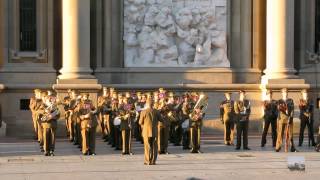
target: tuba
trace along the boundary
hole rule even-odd
[[[190,115],[190,118],[193,119],[196,117],[199,117],[199,114],[197,114],[196,109],[200,109],[200,114],[204,114],[207,109],[208,105],[208,96],[204,94],[201,94],[198,101],[197,102],[192,111]]]
[[[45,108],[45,112],[43,116],[41,117],[41,121],[43,122],[47,122],[53,119],[57,119],[60,115],[60,112],[56,104],[52,103],[49,103],[47,107]]]

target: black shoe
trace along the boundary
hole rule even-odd
[[[44,155],[45,156],[49,156],[49,152],[45,152]]]
[[[190,153],[199,153],[197,151],[193,150],[191,150]]]
[[[90,155],[88,154],[90,153],[86,152],[82,154],[85,156]]]
[[[299,143],[299,145],[297,146],[301,147],[303,145]]]
[[[236,147],[235,150],[240,150],[240,147]]]
[[[248,147],[244,147],[246,148],[242,148],[245,150],[252,150]]]
[[[261,147],[265,147],[265,144],[261,144]]]
[[[317,145],[314,141],[312,144],[313,148],[314,147]]]
[[[50,156],[55,156],[53,151],[50,151]]]
[[[89,155],[94,156],[96,156],[96,153],[89,153]]]
[[[293,148],[291,148],[291,152],[299,152],[297,149]]]

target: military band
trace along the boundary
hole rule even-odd
[[[152,92],[118,92],[113,88],[104,87],[100,96],[98,96],[96,105],[87,93],[81,93],[76,90],[68,90],[66,95],[60,101],[52,91],[43,91],[36,89],[29,105],[32,116],[33,130],[43,152],[47,156],[54,156],[56,130],[60,115],[64,114],[66,132],[71,142],[79,147],[83,155],[96,155],[95,146],[97,127],[101,130],[101,136],[103,140],[117,150],[121,150],[121,155],[133,155],[132,149],[133,139],[144,144],[146,151],[146,164],[154,164],[158,154],[168,154],[169,141],[176,146],[182,146],[183,150],[188,150],[192,153],[201,153],[200,148],[201,131],[208,103],[208,98],[204,93],[188,92],[179,95],[173,92],[168,92],[162,88]],[[263,131],[261,141],[261,147],[265,146],[267,142],[266,137],[271,124],[272,140],[272,145],[277,152],[281,150],[284,138],[285,151],[287,151],[297,152],[293,142],[293,121],[294,105],[293,100],[289,98],[287,89],[281,89],[283,98],[278,101],[272,100],[272,92],[268,90],[263,103]],[[251,111],[250,101],[246,98],[244,90],[239,92],[239,100],[233,101],[230,92],[225,93],[225,99],[220,105],[220,117],[224,127],[224,144],[229,145],[234,145],[234,139],[235,125],[237,134],[236,149],[238,151],[243,143],[243,150],[249,150],[248,141],[249,122]],[[314,106],[304,89],[301,93],[302,97],[299,103],[301,125],[300,129],[299,146],[303,144],[304,131],[307,126],[308,132],[309,145],[318,147],[313,134],[313,110]],[[64,110],[64,113],[60,113],[60,109]]]

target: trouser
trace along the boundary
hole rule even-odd
[[[131,153],[131,130],[129,129],[125,130],[123,130],[121,131],[122,137],[122,153],[127,154]]]
[[[38,137],[38,127],[37,118],[35,113],[32,113],[33,128],[34,128],[35,137]]]
[[[114,119],[113,118],[109,120],[110,134],[108,144],[111,144],[113,148],[114,146],[115,148],[115,127],[113,123]]]
[[[234,142],[234,122],[232,121],[225,121],[224,124],[224,140],[225,144],[233,144]]]
[[[115,126],[114,129],[114,144],[116,149],[119,150],[123,147],[120,146],[122,146],[122,142],[121,142],[122,140],[120,128],[120,126]]]
[[[157,159],[158,152],[157,147],[157,141],[156,137],[144,137],[144,163],[147,164],[155,164]]]
[[[182,126],[178,124],[177,123],[174,127],[174,131],[173,138],[174,145],[178,146],[181,145],[182,137]]]
[[[243,146],[244,148],[248,148],[248,131],[249,121],[239,121],[237,124],[237,143],[236,147],[239,148],[241,147],[241,140],[243,137]]]
[[[168,148],[169,134],[169,128],[164,126],[159,126],[158,129],[158,148],[159,152],[164,153],[166,153]]]
[[[200,137],[201,131],[200,127],[196,126],[192,126],[190,129],[191,145],[192,150],[191,148],[192,153],[193,152],[196,152],[200,150]]]
[[[37,130],[38,134],[37,132],[38,136],[37,134],[38,140],[38,141],[40,145],[41,149],[43,146],[43,129],[40,121],[38,118],[37,123]]]
[[[72,115],[70,115],[68,119],[68,125],[69,133],[69,137],[70,141],[74,141],[75,131],[74,125],[74,121],[72,119]]]
[[[102,117],[102,130],[103,134],[105,137],[106,138],[110,139],[110,115],[108,114],[104,115]]]
[[[285,152],[287,152],[289,147],[289,144],[291,144],[291,150],[295,150],[293,139],[293,123],[290,123],[288,126],[288,123],[278,122],[278,128],[277,139],[276,150],[280,150],[282,146],[283,140],[284,135],[285,137]]]
[[[190,147],[190,129],[188,128],[184,129],[183,130],[183,137],[182,141],[183,145],[183,149],[189,149]]]
[[[175,122],[171,122],[170,124],[169,135],[169,140],[171,143],[175,143],[175,138],[174,140],[175,136],[174,137],[175,129]]]
[[[303,144],[304,134],[305,129],[307,126],[308,130],[309,145],[310,147],[310,142],[312,146],[313,145],[315,144],[314,136],[313,121],[314,120],[310,121],[307,119],[301,119],[300,129],[299,138],[299,145],[301,146]]]
[[[138,121],[137,120],[134,124],[134,136],[137,142],[138,141],[142,141],[142,135],[141,126],[140,126]]]
[[[96,128],[94,127],[90,127],[92,128],[83,128],[81,129],[82,141],[82,153],[84,153],[84,154],[89,152],[90,153],[95,153],[95,144],[96,132]]]
[[[82,132],[81,125],[81,124],[78,120],[76,123],[75,121],[74,128],[75,134],[74,139],[74,143],[80,145],[81,147],[82,143],[82,139],[81,130]]]
[[[268,131],[271,124],[272,138],[272,143],[274,148],[276,146],[277,136],[277,120],[275,119],[267,118],[265,119],[264,120],[264,126],[262,135],[261,144],[262,145],[264,146],[267,142],[266,138],[267,136]]]
[[[70,118],[68,117],[70,117],[70,113],[69,112],[65,112],[65,123],[66,129],[67,137],[70,137],[70,133],[69,122]]]
[[[56,129],[54,128],[43,128],[43,133],[44,145],[44,149],[45,153],[47,153],[51,151],[54,151],[55,147],[55,133]]]

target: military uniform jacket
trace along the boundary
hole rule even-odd
[[[31,97],[30,100],[29,109],[30,109],[33,114],[35,110],[36,98],[35,97]]]
[[[109,97],[101,96],[98,99],[98,109],[99,111],[102,115],[111,114],[112,109],[111,106],[111,99]]]
[[[229,121],[233,122],[234,120],[234,102],[231,100],[227,100],[223,101],[220,105],[220,117],[222,122],[229,122]]]
[[[276,120],[278,116],[277,102],[274,100],[266,100],[263,102],[264,112],[264,119],[272,120]]]
[[[79,105],[79,114],[81,122],[81,128],[93,128],[97,127],[98,123],[97,122],[96,111],[94,106],[91,100],[85,100],[87,101],[82,101]]]
[[[143,110],[140,115],[139,123],[142,127],[142,136],[145,137],[149,138],[154,137],[154,138],[157,137],[158,131],[158,127],[157,129],[159,118],[160,120],[160,116],[158,111],[150,108]]]
[[[170,121],[168,117],[169,110],[168,109],[166,105],[165,105],[161,107],[159,107],[160,105],[160,103],[157,109],[156,109],[158,112],[160,116],[159,123],[159,127],[169,127],[170,125]]]
[[[300,113],[300,119],[302,120],[306,120],[310,121],[313,120],[313,114],[314,106],[312,101],[310,100],[308,100],[300,99],[299,105]]]
[[[43,107],[45,107],[45,111],[43,115],[45,116],[52,115],[52,118],[42,122],[42,127],[45,128],[55,128],[53,129],[57,128],[57,120],[58,120],[60,116],[60,112],[57,106],[58,106],[56,102],[53,106],[55,108],[50,109],[46,106]],[[51,114],[53,113],[55,112],[55,114]],[[48,111],[50,112],[47,112]]]
[[[133,114],[135,111],[134,105],[129,103],[125,104],[122,104],[118,109],[121,120],[120,126],[120,130],[127,130],[131,129],[133,121],[134,116],[133,115]]]
[[[279,110],[278,121],[281,123],[291,123],[293,122],[294,108],[294,103],[292,99],[288,99],[286,100],[280,99],[278,102],[278,112]]]
[[[234,105],[234,110],[236,117],[237,122],[240,122],[249,121],[249,117],[251,113],[251,108],[250,101],[245,99],[246,100],[240,101],[240,100],[235,102]]]

